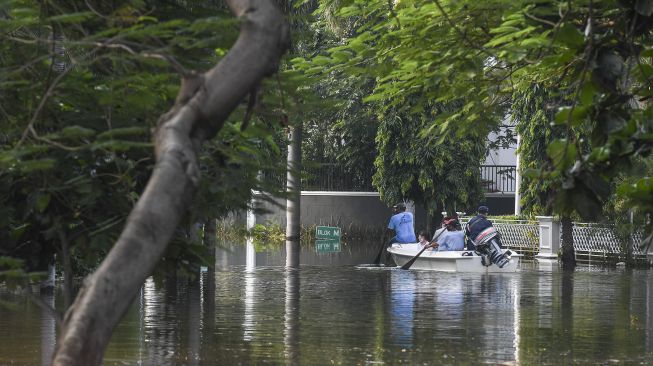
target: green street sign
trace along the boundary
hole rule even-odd
[[[315,243],[315,248],[317,253],[329,253],[340,252],[341,250],[341,245],[339,240],[317,240]]]
[[[317,226],[316,229],[316,239],[319,240],[327,239],[328,240],[340,240],[341,233],[341,229],[338,227],[321,226]]]

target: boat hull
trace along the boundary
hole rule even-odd
[[[417,259],[410,268],[420,270],[428,270],[450,272],[464,272],[495,273],[514,272],[519,271],[521,255],[513,252],[507,265],[501,268],[493,264],[489,266],[484,266],[481,261],[481,257],[472,251],[448,251],[438,252],[427,249]],[[386,250],[392,255],[397,266],[402,266],[418,254],[421,249],[418,243],[410,244],[394,244]],[[468,253],[473,255],[462,255]]]

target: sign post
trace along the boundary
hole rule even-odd
[[[341,229],[337,227],[321,226],[316,226],[316,237],[315,248],[317,253],[332,253],[341,251],[341,242],[340,244]]]

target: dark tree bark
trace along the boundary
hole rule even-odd
[[[569,270],[573,270],[576,265],[574,244],[573,241],[573,222],[569,216],[564,216],[561,218],[562,234],[562,263],[563,269]]]
[[[185,76],[175,106],[159,119],[154,137],[156,165],[144,192],[129,216],[124,229],[113,248],[97,270],[86,279],[74,302],[67,312],[52,365],[100,365],[113,330],[162,255],[182,217],[189,207],[199,181],[197,152],[201,144],[214,136],[222,127],[226,119],[248,93],[264,78],[277,70],[280,58],[289,45],[288,26],[283,16],[272,0],[228,0],[231,10],[241,21],[240,36],[228,54],[214,67],[205,73]]]
[[[71,258],[70,247],[68,239],[65,234],[64,230],[59,227],[58,231],[61,247],[61,256],[64,278],[64,291],[63,295],[64,301],[64,309],[68,309],[71,305],[74,294],[73,285],[73,278]]]

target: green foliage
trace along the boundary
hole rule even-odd
[[[553,208],[563,214],[576,212],[585,218],[596,219],[611,193],[610,182],[620,181],[620,176],[636,173],[631,168],[631,161],[648,156],[651,141],[646,137],[651,129],[650,119],[643,117],[651,113],[648,103],[637,102],[648,99],[648,93],[642,87],[650,82],[650,76],[645,76],[650,67],[650,58],[644,58],[651,45],[650,20],[636,9],[642,5],[634,2],[585,1],[564,8],[562,13],[552,6],[523,2],[526,6],[513,8],[510,15],[504,15],[506,22],[520,30],[537,28],[528,44],[536,45],[531,49],[524,49],[523,43],[528,40],[517,38],[501,45],[501,54],[507,55],[516,76],[513,80],[513,116],[517,121],[523,144],[520,150],[526,168],[524,190],[524,202],[529,210],[549,211]],[[617,193],[645,212],[650,212],[645,185],[620,188]],[[505,28],[505,34],[512,33]]]
[[[326,39],[327,49],[310,59],[298,58],[292,60],[293,66],[338,103],[331,117],[326,116],[319,120],[328,126],[320,136],[334,137],[323,151],[332,146],[339,152],[332,153],[355,172],[368,169],[372,160],[376,168],[373,182],[385,202],[409,199],[425,203],[431,212],[440,212],[444,206],[450,209],[475,206],[481,196],[479,165],[485,154],[485,136],[499,125],[498,109],[488,108],[476,99],[492,98],[488,93],[475,85],[487,85],[486,79],[490,73],[483,70],[483,57],[458,48],[450,28],[443,26],[441,13],[433,2],[400,2],[396,6],[384,1],[353,1],[344,3],[325,1],[320,4],[315,23]],[[486,37],[480,24],[469,37]],[[473,5],[481,20],[490,14]],[[437,58],[447,56],[447,63],[438,63]],[[318,142],[309,146],[325,146],[324,142]]]
[[[405,1],[397,2],[352,0],[335,6],[336,2],[323,1],[320,10],[331,19],[335,15],[345,19],[335,23],[341,30],[343,24],[350,26],[349,36],[339,45],[309,62],[298,61],[307,74],[317,74],[325,65],[345,75],[366,76],[374,79],[372,93],[363,100],[375,104],[380,126],[393,124],[383,120],[387,115],[398,116],[415,135],[437,136],[436,143],[442,146],[452,130],[458,142],[472,130],[484,137],[510,113],[524,144],[519,150],[524,154],[525,203],[529,211],[556,212],[567,216],[575,212],[586,218],[596,218],[611,192],[611,183],[621,174],[630,174],[633,159],[648,158],[651,147],[651,64],[652,46],[650,10],[647,2],[582,1],[578,2],[502,1],[479,2],[465,1]],[[617,191],[645,214],[650,212],[647,202],[653,201],[644,180]],[[406,193],[416,180],[405,177],[388,185]],[[378,171],[377,182],[397,171]],[[422,127],[411,122],[416,117],[428,120]],[[409,155],[396,166],[415,161]],[[390,161],[381,155],[376,162],[382,161]],[[383,131],[377,141],[383,141]]]
[[[438,213],[444,209],[453,212],[457,210],[467,210],[476,205],[481,198],[479,173],[481,161],[485,158],[484,140],[479,140],[477,136],[457,136],[452,132],[447,133],[444,139],[447,143],[438,144],[431,136],[415,136],[414,131],[422,130],[429,124],[428,120],[409,115],[403,118],[398,115],[393,119],[382,119],[377,138],[379,154],[375,164],[377,171],[374,177],[374,183],[386,203],[396,202],[406,198],[425,203],[428,210],[432,213]],[[449,143],[455,139],[459,141],[455,144]]]
[[[25,271],[43,270],[66,241],[70,246],[73,266],[79,275],[94,269],[115,242],[130,211],[148,179],[153,165],[151,134],[159,115],[171,107],[179,87],[181,69],[205,70],[220,60],[238,35],[238,23],[222,5],[197,2],[190,4],[176,2],[152,3],[137,1],[98,2],[45,2],[14,0],[1,3],[0,74],[0,196],[5,204],[0,209],[0,255],[23,259]],[[261,169],[278,169],[280,152],[277,142],[269,138],[279,130],[279,123],[254,117],[245,131],[240,130],[241,110],[213,142],[202,149],[200,158],[204,177],[197,202],[185,225],[226,214],[229,209],[246,207],[252,189],[267,189],[266,182],[258,182],[256,172]],[[162,271],[204,262],[203,252],[184,230],[180,230],[162,262]]]
[[[252,239],[257,252],[263,252],[269,249],[277,248],[285,244],[286,237],[284,228],[277,224],[269,224],[265,225],[261,224],[256,224],[250,231],[249,235]]]

